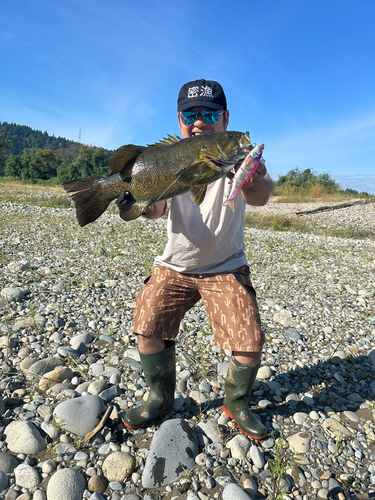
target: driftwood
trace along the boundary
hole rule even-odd
[[[359,204],[365,204],[366,202],[361,200],[355,202],[349,203],[345,203],[337,205],[319,207],[315,209],[306,211],[302,211],[296,212],[297,217],[298,216],[308,214],[317,213],[325,211],[334,210],[348,207]]]
[[[100,421],[96,427],[84,437],[84,442],[87,443],[95,437],[101,432],[104,427],[107,420],[112,411],[113,407],[112,405],[109,405]]]

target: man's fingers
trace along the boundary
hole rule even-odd
[[[265,176],[267,174],[267,170],[265,165],[263,163],[259,163],[259,164],[256,171],[254,173],[252,179],[254,184],[259,184]]]

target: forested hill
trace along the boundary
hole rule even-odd
[[[59,150],[65,161],[69,163],[78,155],[81,148],[81,144],[75,141],[69,140],[65,138],[52,136],[47,133],[39,130],[35,130],[28,126],[24,125],[19,125],[14,123],[0,122],[0,134],[2,134],[5,139],[11,143],[12,148],[9,152],[14,155],[21,155],[26,148],[32,151],[39,149],[44,149]]]
[[[0,122],[0,177],[6,177],[34,182],[50,180],[60,183],[76,178],[91,176],[105,176],[111,173],[108,167],[108,161],[113,152],[103,148],[85,145],[62,137],[57,137],[25,125],[18,125],[14,123]]]

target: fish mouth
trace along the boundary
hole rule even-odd
[[[230,161],[224,161],[222,160],[218,161],[211,158],[207,156],[205,156],[208,161],[218,169],[225,173],[227,173],[235,167],[236,163],[241,160],[234,159]]]
[[[219,162],[210,157],[206,156],[205,156],[206,158],[209,162],[217,167],[219,167],[223,164]]]
[[[242,147],[251,146],[251,144],[250,135],[248,131],[246,132],[245,132],[241,138],[240,143]]]
[[[205,156],[208,161],[213,165],[218,168],[222,170],[224,169],[225,170],[232,169],[237,162],[240,160],[235,160],[227,161],[221,160],[219,161],[207,156]]]

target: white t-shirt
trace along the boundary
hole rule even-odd
[[[169,267],[180,273],[191,273],[195,274],[231,272],[247,263],[244,241],[244,229],[245,205],[241,192],[236,196],[233,212],[229,206],[222,206],[230,192],[231,186],[226,176],[208,185],[203,203],[197,208],[191,199],[190,192],[174,197],[171,202],[167,227],[168,241],[162,256],[156,256],[154,264]]]

